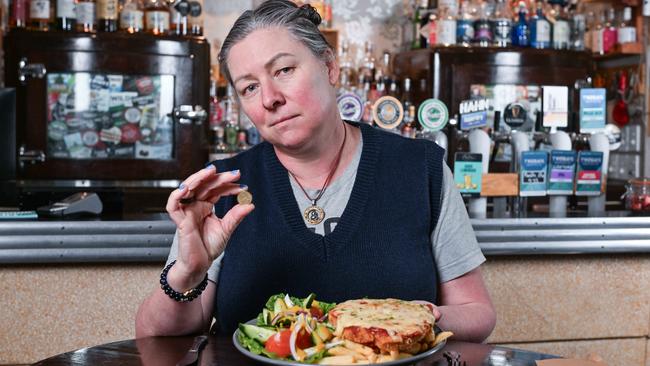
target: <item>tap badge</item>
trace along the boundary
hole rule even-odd
[[[510,103],[505,108],[503,117],[506,124],[510,127],[514,129],[522,126],[527,120],[527,111],[522,104],[518,103]]]
[[[360,121],[363,114],[363,104],[360,98],[354,93],[347,92],[342,94],[337,98],[337,102],[340,114],[342,119],[356,122]]]
[[[432,132],[436,132],[444,128],[449,119],[449,113],[445,104],[440,100],[431,98],[426,100],[421,103],[418,109],[418,118],[423,129]]]
[[[378,126],[384,129],[393,129],[400,125],[404,116],[404,112],[402,104],[396,98],[389,96],[385,96],[378,99],[373,106],[373,119]]]

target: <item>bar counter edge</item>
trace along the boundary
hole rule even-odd
[[[8,221],[0,222],[0,264],[66,263],[160,262],[166,260],[173,238],[175,227],[166,215],[161,214],[154,217],[113,220],[62,220]],[[650,253],[650,217],[628,217],[503,218],[471,219],[479,245],[486,256],[532,255],[607,254],[626,253]]]

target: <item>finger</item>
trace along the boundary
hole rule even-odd
[[[183,212],[182,208],[180,204],[180,200],[188,194],[187,187],[182,184],[178,189],[174,190],[170,195],[167,201],[166,210],[169,214],[171,218],[177,226],[183,220],[185,216]]]
[[[230,209],[224,216],[222,219],[222,226],[224,231],[229,238],[234,231],[244,218],[253,211],[255,207],[254,204],[237,204]]]
[[[239,170],[232,170],[234,171],[218,173],[216,175],[208,177],[196,185],[194,186],[190,186],[190,188],[194,193],[194,197],[199,200],[203,200],[208,194],[208,192],[220,186],[228,184],[232,184],[240,179],[240,174]]]
[[[247,186],[237,184],[233,184],[229,186],[223,186],[213,189],[212,191],[206,192],[206,195],[203,200],[215,204],[221,197],[229,195],[235,195],[239,193],[244,190],[247,190]]]

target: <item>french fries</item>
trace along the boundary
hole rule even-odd
[[[409,345],[408,349],[400,351],[394,350],[389,353],[378,353],[372,348],[365,345],[347,340],[343,340],[343,344],[332,348],[328,350],[328,356],[321,359],[318,363],[322,365],[355,365],[380,363],[393,361],[410,357],[414,355],[425,351],[434,347],[454,334],[451,332],[447,331],[436,334],[433,331],[425,337],[420,342]]]

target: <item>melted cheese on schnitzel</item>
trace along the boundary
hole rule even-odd
[[[435,323],[435,319],[429,307],[425,305],[396,299],[360,299],[346,301],[336,306],[330,313],[330,319],[336,327],[334,334],[341,337],[345,329],[350,327],[354,328],[377,329],[385,330],[388,336],[398,343],[404,336],[421,336],[425,331],[430,331]]]

